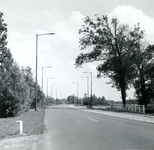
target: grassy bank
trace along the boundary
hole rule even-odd
[[[23,122],[23,131],[25,135],[39,134],[43,132],[44,128],[44,118],[45,110],[43,109],[39,109],[36,113],[34,109],[30,109],[29,111],[17,117],[9,118],[0,118],[0,139],[11,136],[15,136],[19,135],[19,125],[15,122],[18,120],[22,120]]]

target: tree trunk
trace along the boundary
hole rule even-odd
[[[143,65],[142,68],[138,71],[140,71],[140,80],[141,88],[141,92],[142,98],[141,96],[142,101],[141,99],[141,105],[145,105],[147,107],[148,102],[146,92],[145,81],[143,71]]]
[[[126,90],[125,92],[126,89],[124,79],[121,79],[120,87],[121,89],[122,102],[125,109],[126,101]]]
[[[121,87],[121,93],[123,105],[125,108],[126,102],[126,96],[125,87]]]

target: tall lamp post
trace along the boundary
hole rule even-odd
[[[57,104],[57,90],[61,88],[56,88],[56,106]]]
[[[47,98],[48,96],[48,80],[51,79],[55,79],[53,77],[51,78],[47,78]]]
[[[58,84],[51,84],[51,96],[53,99],[53,86]]]
[[[85,73],[89,73],[91,76],[91,103],[89,107],[92,107],[92,72],[82,72]]]
[[[81,78],[87,78],[87,97],[89,97],[89,77],[81,76]]]
[[[42,67],[42,93],[43,91],[43,69],[46,68],[53,68],[50,66],[45,66],[47,67]]]
[[[60,93],[60,98],[62,101],[62,92],[65,90],[61,90]]]
[[[77,107],[78,105],[78,83],[76,82],[72,82],[72,83],[77,85]]]
[[[37,111],[37,69],[38,55],[38,36],[49,35],[53,35],[56,33],[46,33],[42,34],[36,34],[36,81],[35,94],[35,111]]]

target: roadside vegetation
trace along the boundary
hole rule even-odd
[[[30,108],[35,106],[35,101],[36,89],[37,91],[37,97],[38,105],[39,107],[43,106],[47,99],[46,100],[45,96],[41,90],[40,86],[34,81],[32,70],[29,66],[25,67],[20,67],[13,58],[11,52],[9,48],[7,48],[7,25],[4,21],[3,17],[3,13],[0,12],[0,118],[14,117],[19,115],[24,112],[27,112]]]
[[[122,24],[117,18],[110,18],[106,15],[100,16],[96,15],[94,19],[88,16],[84,19],[83,24],[80,30],[79,29],[79,34],[81,34],[81,37],[79,41],[82,53],[76,57],[75,63],[77,68],[82,67],[83,64],[87,63],[91,63],[96,61],[100,63],[96,68],[98,74],[97,76],[98,78],[105,77],[109,77],[111,81],[107,84],[110,84],[119,91],[121,92],[121,97],[124,108],[126,104],[127,91],[132,85],[135,89],[135,95],[139,105],[145,105],[146,108],[150,104],[154,104],[154,49],[154,45],[149,43],[145,38],[145,31],[140,29],[140,24],[134,25],[134,27],[130,27],[126,24]],[[84,49],[86,52],[84,53]]]
[[[3,118],[0,119],[0,139],[6,138],[9,137],[19,136],[19,124],[15,122],[18,120],[22,120],[23,122],[23,135],[32,135],[39,134],[43,133],[44,127],[44,108],[40,109],[39,109],[37,113],[34,109],[30,109],[28,112],[24,113],[17,117]]]
[[[78,55],[75,61],[76,68],[81,67],[86,63],[91,63],[95,61],[100,62],[96,69],[98,73],[98,78],[105,77],[109,77],[111,81],[107,84],[112,84],[112,87],[117,88],[121,93],[122,102],[124,107],[127,103],[127,91],[132,85],[135,89],[135,95],[139,105],[145,105],[146,107],[150,104],[154,104],[154,45],[147,42],[144,37],[145,31],[140,29],[140,24],[134,25],[134,27],[132,28],[125,24],[121,24],[118,18],[114,18],[110,19],[107,15],[101,16],[96,15],[94,20],[87,16],[84,20],[84,24],[79,31],[81,37],[79,41],[81,50],[87,52]],[[3,17],[3,13],[0,12],[0,86],[0,118],[16,117],[24,114],[29,113],[30,108],[35,108],[35,97],[37,93],[37,97],[38,107],[41,108],[46,105],[49,105],[55,103],[63,103],[58,100],[55,101],[52,97],[46,98],[40,87],[34,80],[32,70],[29,66],[24,67],[20,67],[14,59],[9,48],[7,48],[7,25],[4,21]],[[93,95],[91,100],[85,96],[84,98],[78,98],[79,102],[83,102],[84,105],[108,105],[108,103],[105,99],[105,97],[99,98]],[[74,97],[72,96],[68,96],[67,101],[69,103],[73,103]],[[153,111],[153,108],[150,108],[149,111]],[[88,53],[87,50],[87,49],[91,50]]]

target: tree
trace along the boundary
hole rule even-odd
[[[84,97],[83,100],[83,105],[89,105],[89,97]]]
[[[67,103],[70,104],[74,104],[75,100],[75,96],[73,95],[69,96],[67,98]]]
[[[135,65],[137,72],[136,79],[134,83],[134,86],[136,90],[136,94],[138,99],[138,103],[141,105],[143,105],[147,106],[150,101],[152,93],[151,89],[152,89],[151,82],[153,78],[150,74],[151,71],[154,65],[152,60],[153,60],[154,45],[149,45],[144,42],[140,41],[138,41],[138,45],[134,51],[134,53],[132,55],[132,60],[134,65]]]
[[[11,92],[8,87],[9,85],[9,72],[12,66],[13,62],[12,54],[11,54],[10,50],[6,47],[7,45],[7,40],[6,42],[7,36],[7,25],[4,21],[2,17],[3,17],[3,13],[0,12],[0,117],[14,116],[15,113],[16,115],[16,106],[12,105],[12,104],[15,100],[14,101],[14,97],[11,93]],[[14,111],[9,111],[13,108]],[[10,107],[11,105],[12,107],[12,108]]]
[[[33,76],[32,69],[28,66],[26,67],[22,67],[22,72],[24,80],[24,83],[26,83],[27,89],[27,97],[26,104],[28,108],[30,107],[32,103],[35,98],[35,84]]]
[[[6,42],[7,36],[7,26],[4,22],[3,17],[2,19],[3,13],[0,12],[0,117],[12,117],[17,115],[23,111],[28,111],[31,105],[35,103],[35,87],[37,87],[38,104],[40,105],[40,103],[44,103],[45,97],[44,93],[41,90],[40,86],[34,81],[32,72],[30,67],[26,67],[21,69],[15,61],[13,60],[12,55],[10,51],[7,47],[7,40]]]
[[[110,21],[106,15],[98,18],[97,14],[95,20],[91,19],[87,16],[84,20],[84,24],[80,30],[79,29],[79,34],[83,34],[83,37],[79,40],[81,50],[87,49],[89,46],[92,50],[90,52],[86,53],[81,53],[76,59],[76,67],[81,67],[82,65],[83,64],[88,62],[99,61],[100,63],[97,67],[98,75],[97,77],[99,78],[103,76],[105,77],[109,77],[111,80],[112,86],[117,88],[117,89],[121,91],[121,94],[124,107],[126,103],[126,91],[128,88],[129,82],[130,84],[134,77],[134,67],[130,59],[130,56],[136,46],[136,44],[138,40],[143,38],[143,31],[140,31],[139,23],[136,27],[135,25],[134,28],[131,32],[128,26],[129,25],[120,24],[117,18],[112,18]]]
[[[92,103],[93,105],[97,105],[98,103],[98,99],[94,93],[92,96]]]

